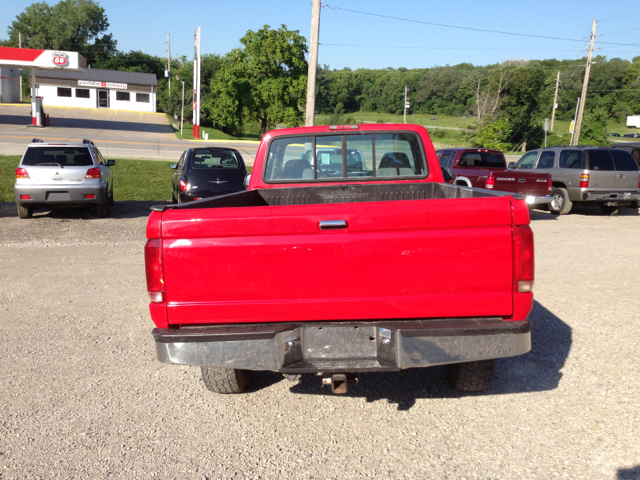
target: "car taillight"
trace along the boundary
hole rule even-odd
[[[87,172],[85,176],[85,179],[90,179],[101,178],[101,172],[99,168],[92,168],[87,171]]]
[[[514,239],[515,243],[515,279],[517,283],[517,290],[519,293],[530,292],[533,290],[534,278],[534,245],[533,232],[529,226],[515,227],[515,235]]]
[[[552,178],[548,178],[548,194],[547,192],[548,196],[553,188]]]
[[[17,168],[16,171],[16,178],[23,179],[30,179],[29,175],[26,169],[22,168]]]
[[[145,263],[147,284],[149,299],[151,303],[161,303],[165,301],[165,287],[163,269],[162,240],[158,239],[147,240],[145,247]]]
[[[180,190],[184,192],[188,191],[187,190],[187,185],[185,181],[184,180],[180,180],[179,182]]]
[[[579,187],[580,188],[588,188],[589,186],[589,174],[583,174],[580,176]]]
[[[492,174],[490,174],[487,179],[486,181],[485,188],[488,189],[492,189],[494,188],[495,180],[495,176],[494,178]]]

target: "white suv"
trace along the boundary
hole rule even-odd
[[[46,143],[34,138],[27,148],[16,171],[14,190],[19,218],[31,218],[34,209],[47,205],[94,205],[98,217],[108,217],[109,205],[113,205],[113,177],[108,167],[115,165],[115,160],[105,161],[91,140],[85,140],[81,143]]]

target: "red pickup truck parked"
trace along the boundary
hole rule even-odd
[[[528,208],[523,196],[446,184],[428,133],[422,126],[377,124],[296,128],[268,132],[261,141],[247,191],[184,204],[155,206],[148,220],[145,256],[151,316],[157,328],[153,330],[159,361],[172,364],[201,366],[206,388],[217,393],[239,393],[247,386],[251,371],[269,370],[295,376],[305,373],[323,373],[323,382],[340,394],[359,372],[379,372],[444,365],[450,385],[459,390],[478,391],[489,388],[495,359],[529,352],[531,324],[527,319],[533,302],[534,248]]]
[[[455,177],[452,183],[463,186],[489,189],[499,191],[519,193],[525,195],[527,204],[531,206],[545,205],[551,202],[550,192],[553,187],[551,175],[547,173],[525,172],[507,169],[507,163],[502,152],[495,150],[467,148],[437,150],[437,155],[442,168],[451,168]]]

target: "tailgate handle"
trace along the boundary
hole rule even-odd
[[[319,226],[321,230],[328,230],[345,229],[347,228],[347,224],[346,220],[325,220],[319,222]]]
[[[526,181],[526,179],[522,178],[518,179],[518,182],[521,183],[525,183]]]

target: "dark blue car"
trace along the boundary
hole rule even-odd
[[[177,164],[171,164],[170,168],[177,170],[172,177],[172,201],[177,204],[241,191],[246,189],[244,182],[247,175],[247,170],[242,157],[237,150],[228,148],[191,148],[185,151]]]

